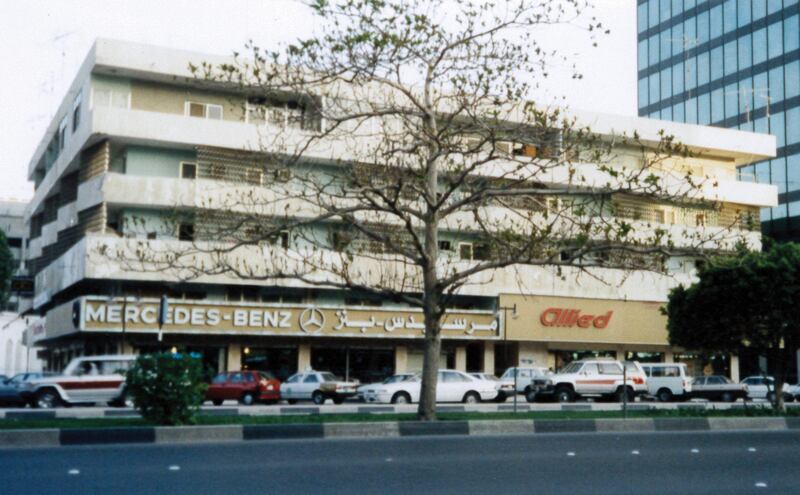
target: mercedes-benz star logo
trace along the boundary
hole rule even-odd
[[[312,307],[306,309],[300,314],[299,321],[300,328],[307,333],[318,333],[324,327],[325,321],[325,316],[319,309]]]

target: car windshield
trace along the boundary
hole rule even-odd
[[[338,377],[336,377],[333,373],[327,372],[324,372],[320,373],[320,377],[321,376],[323,381],[326,382],[332,382],[339,381]]]
[[[580,370],[583,365],[583,363],[578,362],[574,362],[567,365],[561,369],[559,373],[566,374],[576,373]]]
[[[510,368],[506,370],[501,377],[502,378],[508,378],[513,379],[514,377],[514,373],[516,369],[517,368]]]
[[[397,375],[391,376],[385,379],[382,383],[385,384],[396,383],[405,381],[409,380],[412,376],[412,375],[399,374]]]

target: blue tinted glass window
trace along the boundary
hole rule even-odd
[[[800,154],[796,154],[788,157],[787,160],[787,185],[790,190],[796,190],[800,189]]]
[[[738,25],[743,26],[749,23],[751,19],[751,2],[747,0],[742,0],[738,2]]]
[[[701,125],[706,125],[710,124],[711,120],[711,116],[710,95],[707,93],[698,96],[698,123]]]
[[[764,134],[769,134],[768,122],[765,116],[754,120],[754,132]]]
[[[800,32],[798,28],[798,21],[800,18],[797,14],[792,16],[784,21],[784,52],[788,53],[799,48],[800,43]]]
[[[671,33],[672,54],[677,55],[681,53],[685,50],[685,45],[687,42],[684,37],[683,30],[683,24],[679,23],[672,27]]]
[[[648,17],[647,16],[647,3],[644,3],[637,6],[637,32],[644,32],[647,28]]]
[[[776,143],[777,147],[781,147],[785,146],[786,139],[785,136],[785,128],[784,113],[780,112],[770,116],[770,133],[776,137]]]
[[[672,53],[672,45],[671,32],[668,28],[660,33],[660,60],[668,60]]]
[[[786,161],[784,157],[780,157],[770,161],[771,175],[771,183],[778,186],[779,193],[786,192],[786,184],[787,180],[786,173]]]
[[[772,212],[772,219],[775,220],[779,219],[784,218],[787,216],[787,209],[786,204],[783,204],[776,207],[771,208]]]
[[[783,52],[783,43],[782,22],[776,22],[768,26],[768,58],[772,58],[780,56]]]
[[[770,103],[773,104],[784,99],[784,88],[783,65],[769,70],[769,89]]]
[[[753,132],[753,122],[751,121],[744,121],[739,124],[739,129],[745,131],[749,132]]]
[[[691,98],[686,101],[685,110],[685,121],[690,124],[697,124],[697,98]]]
[[[793,5],[798,3],[799,0],[784,0],[784,8],[787,8]]]
[[[670,5],[671,7],[670,1],[666,0],[662,0],[659,2],[660,12],[660,16],[659,14],[660,22],[664,22],[670,18]]]
[[[672,0],[672,7],[671,14],[672,16],[676,16],[682,12],[683,10],[683,0]]]
[[[650,113],[648,117],[652,119],[660,119],[660,111],[654,111]]]
[[[648,105],[648,97],[647,78],[643,78],[638,81],[638,105],[640,109]]]
[[[754,104],[754,108],[762,108],[766,106],[769,87],[768,88],[767,72],[763,72],[755,75],[753,78]]]
[[[791,218],[795,216],[800,215],[800,201],[794,201],[796,202],[792,202],[788,203],[788,214]]]
[[[672,94],[671,89],[671,68],[667,68],[661,71],[660,82],[661,85],[660,92],[661,99],[669,98]]]
[[[769,222],[771,219],[771,214],[770,209],[766,208],[762,208],[761,210],[760,208],[760,222],[764,223],[765,222]]]
[[[756,182],[764,184],[769,183],[770,179],[769,168],[769,161],[766,161],[755,164],[755,174]]]
[[[723,76],[723,58],[722,47],[720,46],[715,48],[711,52],[711,81],[715,81]]]
[[[682,102],[673,106],[672,111],[672,117],[674,121],[681,122],[685,122],[684,106]]]
[[[782,4],[781,0],[768,0],[767,3],[767,14],[771,14],[778,11],[782,9]]]
[[[709,64],[709,55],[707,51],[698,55],[697,62],[697,71],[698,85],[703,85],[709,83],[709,75],[710,71]]]
[[[648,63],[647,40],[643,40],[638,43],[638,68],[643,69],[647,67]]]
[[[708,11],[702,13],[697,16],[697,33],[698,43],[702,44],[709,41],[709,16]]]
[[[673,120],[672,111],[672,107],[667,107],[663,109],[662,109],[660,118],[663,120]]]
[[[724,96],[723,89],[719,88],[711,92],[711,117],[712,123],[717,123],[724,120]]]
[[[648,38],[649,64],[647,65],[656,65],[659,61],[659,38],[657,34]]]
[[[752,0],[752,17],[754,21],[760,19],[766,15],[766,6],[767,0]]]
[[[697,85],[697,61],[694,56],[686,61],[685,70],[685,89],[688,91],[693,90]]]
[[[723,24],[722,13],[722,6],[718,5],[710,10],[710,39],[714,39],[722,35]]]
[[[787,144],[794,144],[800,142],[800,107],[794,107],[786,110],[786,140]]]
[[[681,94],[684,90],[684,73],[685,71],[683,63],[679,63],[673,67],[672,78],[672,94],[676,95]]]
[[[685,0],[684,3],[684,10],[688,10],[692,8],[696,5],[696,0]]]
[[[727,85],[724,89],[725,113],[725,117],[728,118],[732,117],[738,114],[739,92],[736,83]]]
[[[739,114],[749,114],[754,107],[752,102],[753,94],[753,85],[752,78],[744,78],[739,83]]]
[[[767,41],[766,28],[763,28],[753,33],[753,65],[763,62],[767,59]]]
[[[696,31],[696,18],[692,17],[683,22],[684,26],[683,30],[686,37],[688,46],[687,48],[690,49],[697,46]]]
[[[658,0],[649,0],[648,5],[648,23],[650,27],[656,26],[659,22],[659,15]]]
[[[735,30],[737,26],[736,24],[737,22],[736,0],[726,0],[723,6],[724,30],[725,33]]]
[[[649,76],[649,104],[657,103],[660,99],[660,94],[659,73],[655,73]]]
[[[787,99],[800,95],[800,61],[796,60],[785,65],[785,95]]]
[[[750,67],[752,64],[751,37],[748,33],[748,35],[742,36],[738,41],[738,61],[740,69],[744,69]]]
[[[736,73],[738,69],[737,64],[737,49],[736,40],[732,40],[723,46],[724,56],[724,71],[725,75],[728,75]]]
[[[745,182],[754,182],[754,167],[751,165],[741,167],[737,170],[738,180]]]

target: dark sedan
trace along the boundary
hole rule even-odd
[[[695,377],[692,382],[692,392],[689,394],[691,398],[700,398],[715,401],[732,402],[738,399],[743,399],[747,397],[747,388],[745,385],[733,383],[729,378],[719,375],[710,375],[712,376]]]
[[[25,384],[29,381],[51,375],[51,373],[43,372],[31,372],[29,373],[20,373],[10,378],[0,382],[0,407],[4,406],[17,407],[26,407],[26,402],[21,396],[21,391],[25,389]]]

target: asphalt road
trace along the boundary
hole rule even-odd
[[[275,441],[177,446],[158,445],[69,447],[38,449],[0,450],[0,493],[72,494],[173,493],[214,494],[236,493],[287,494],[294,493],[467,494],[471,493],[580,494],[734,494],[745,493],[798,494],[800,487],[797,459],[800,454],[800,432],[701,432],[695,433],[606,434],[564,434],[504,437],[429,437],[362,440]]]

